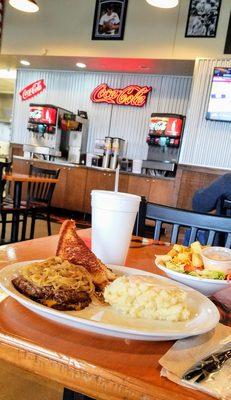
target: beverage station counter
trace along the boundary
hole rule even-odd
[[[90,167],[83,165],[77,165],[69,162],[37,160],[20,156],[13,156],[13,171],[19,173],[28,174],[29,170],[29,165],[33,164],[39,167],[51,169],[61,168],[59,181],[55,189],[51,206],[68,210],[89,213],[91,212],[91,191],[95,189],[104,190],[114,190],[115,170],[99,167]],[[193,195],[196,190],[209,184],[220,175],[228,171],[190,166],[178,165],[175,177],[159,177],[128,172],[121,171],[119,182],[119,191],[144,196],[151,202],[180,208],[191,209],[191,200]],[[25,199],[26,186],[25,186],[23,195]]]

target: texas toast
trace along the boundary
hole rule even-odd
[[[92,252],[86,245],[84,241],[78,235],[75,223],[73,220],[66,220],[62,225],[60,232],[56,255],[61,257],[76,265],[80,265],[84,267],[90,274],[92,278],[93,282],[97,289],[102,289],[108,284],[116,278],[115,274],[95,256]]]

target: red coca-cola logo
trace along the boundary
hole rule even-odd
[[[101,84],[95,88],[90,97],[93,102],[98,103],[104,103],[121,105],[130,106],[143,107],[147,100],[148,93],[153,89],[147,86],[130,85],[122,89],[114,89],[110,88],[107,84]]]
[[[38,80],[25,87],[25,88],[20,91],[21,100],[24,101],[25,101],[32,98],[40,93],[46,88],[46,83],[45,85],[44,79],[39,79],[41,80]]]

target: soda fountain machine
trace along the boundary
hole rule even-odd
[[[176,114],[154,113],[151,116],[149,124],[149,130],[146,141],[148,145],[148,151],[147,160],[143,160],[142,167],[142,172],[151,175],[175,176],[176,168],[178,162],[183,131],[185,120],[185,116]]]
[[[72,162],[80,163],[83,156],[86,152],[87,140],[88,123],[87,119],[75,114],[74,113],[63,108],[48,104],[29,104],[29,117],[27,127],[29,134],[29,143],[23,146],[24,156],[29,157],[42,158],[46,160],[50,160],[59,157]]]

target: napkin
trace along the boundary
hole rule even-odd
[[[229,343],[231,344],[231,328],[220,324],[213,330],[204,334],[177,341],[163,357],[159,361],[160,365],[162,366],[161,375],[178,384],[204,392],[214,397],[225,400],[231,400],[231,385],[230,381],[231,371],[231,359],[226,362],[219,372],[216,372],[208,378],[199,383],[195,383],[192,381],[187,381],[182,379],[183,374],[190,369],[194,365],[206,357],[219,350]]]

